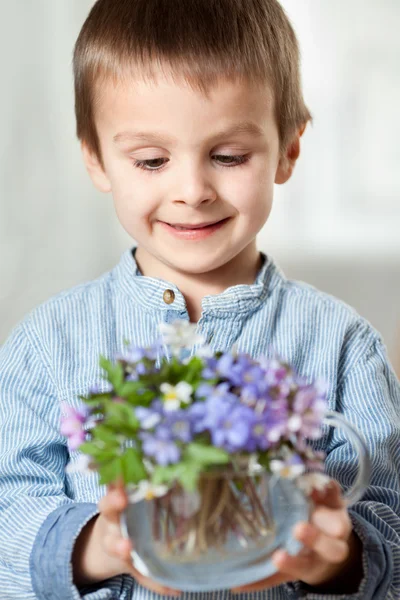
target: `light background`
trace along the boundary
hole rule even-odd
[[[372,2],[361,0],[283,0],[283,4],[291,18],[300,41],[305,98],[315,120],[304,136],[302,155],[292,181],[276,188],[274,211],[259,238],[259,247],[273,256],[289,277],[304,280],[350,303],[383,334],[393,362],[400,367],[400,115],[400,0],[383,0]],[[32,308],[61,290],[97,276],[114,265],[131,241],[117,221],[110,198],[95,191],[84,169],[75,135],[71,62],[73,45],[93,0],[0,0],[0,235],[0,344],[4,341],[13,326]]]

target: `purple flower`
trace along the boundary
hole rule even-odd
[[[86,438],[86,434],[84,427],[90,415],[89,407],[83,404],[82,404],[76,409],[65,402],[61,402],[61,410],[67,414],[61,417],[61,426],[60,430],[61,434],[67,437],[68,446],[71,451],[76,450],[82,444],[83,444]]]
[[[244,406],[238,406],[232,410],[232,406],[228,405],[225,413],[221,417],[219,421],[211,430],[211,436],[214,445],[225,449],[230,452],[240,451],[245,449],[250,435],[251,425],[253,414],[251,410]]]
[[[249,379],[248,383],[251,383],[251,379],[250,371],[255,365],[254,361],[246,354],[240,354],[231,362],[224,357],[225,361],[223,366],[224,370],[224,376],[230,381],[232,385],[241,387],[247,383],[245,378],[247,373],[249,375]]]
[[[229,376],[233,365],[235,361],[235,357],[229,353],[225,353],[219,358],[212,357],[206,359],[206,366],[204,369],[202,374],[204,379],[217,379],[221,378],[229,380]]]
[[[118,355],[117,357],[128,363],[137,363],[141,361],[146,359],[154,362],[157,358],[159,353],[162,348],[161,342],[162,341],[158,340],[150,346],[145,348],[132,345],[128,346],[124,353]]]
[[[124,354],[118,355],[117,358],[121,359],[129,363],[136,363],[140,361],[146,357],[146,349],[141,347],[129,346]]]
[[[291,383],[293,379],[290,371],[284,362],[275,357],[274,358],[262,357],[259,360],[259,364],[263,369],[265,373],[265,379],[269,386],[273,387],[278,385],[285,380],[289,383]]]
[[[146,456],[153,458],[158,465],[165,466],[178,462],[180,458],[180,450],[174,440],[172,440],[170,431],[166,428],[161,426],[153,433],[144,432],[140,434],[140,439],[141,437],[143,451]]]
[[[253,451],[260,450],[265,451],[270,447],[271,443],[269,439],[268,434],[270,427],[267,418],[258,416],[259,417],[254,417],[250,430],[250,434],[246,449],[250,452],[255,452]]]
[[[228,353],[224,353],[217,361],[216,368],[216,372],[221,376],[229,380],[231,371],[235,361],[235,357]]]
[[[268,426],[266,430],[267,439],[271,444],[275,444],[280,441],[282,437],[284,437],[287,432],[288,408],[288,404],[286,400],[282,400],[275,402],[267,400],[264,405],[264,410],[260,411],[263,419],[267,422]],[[262,400],[260,400],[255,408],[257,409],[262,402]]]
[[[196,398],[213,399],[222,399],[232,401],[232,402],[237,401],[237,396],[229,391],[230,387],[229,383],[224,382],[214,386],[206,383],[200,384],[195,393]]]
[[[327,410],[327,403],[325,398],[326,388],[320,381],[312,385],[307,385],[299,389],[295,396],[292,407],[293,412],[288,421],[288,430],[303,437],[311,439],[318,439],[322,432],[321,427],[323,419]]]
[[[141,428],[146,429],[152,429],[160,423],[162,419],[162,407],[158,406],[162,403],[153,402],[152,406],[148,408],[137,406],[135,409],[135,415],[140,422]]]
[[[230,401],[220,398],[210,398],[203,403],[193,405],[190,410],[191,416],[194,422],[194,429],[196,432],[209,431],[213,445],[223,448],[230,452],[238,451],[245,449],[249,436],[254,413],[249,408],[242,405],[238,402],[236,406]]]
[[[178,410],[167,412],[164,420],[162,426],[167,428],[170,432],[171,436],[174,440],[178,440],[187,443],[191,441],[193,436],[192,427],[192,423],[189,412],[188,410]]]

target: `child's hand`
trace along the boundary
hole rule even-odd
[[[331,586],[330,592],[336,590],[341,591],[343,575],[347,575],[346,580],[343,584],[356,591],[362,576],[361,556],[362,552],[361,543],[352,530],[352,524],[342,498],[339,485],[335,482],[331,482],[323,492],[313,491],[312,498],[316,505],[311,518],[311,523],[298,523],[294,530],[295,537],[304,544],[304,549],[296,556],[290,556],[283,551],[277,551],[273,556],[273,562],[278,569],[277,573],[266,579],[232,590],[236,592],[252,592],[276,586],[286,582],[299,580],[313,587],[320,587]]]
[[[131,557],[132,543],[122,536],[120,526],[120,516],[128,503],[127,494],[122,484],[109,485],[106,495],[99,502],[100,513],[89,530],[87,536],[75,551],[75,554],[79,553],[79,566],[77,579],[81,585],[87,583],[100,581],[121,574],[129,574],[141,585],[158,594],[179,596],[181,592],[163,586],[140,574],[133,566]]]

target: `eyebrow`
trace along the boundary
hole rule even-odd
[[[129,141],[142,141],[161,142],[166,144],[173,143],[174,139],[161,132],[154,131],[152,132],[130,131],[119,133],[113,137],[114,143],[118,144]],[[245,121],[235,124],[228,128],[215,133],[210,136],[210,139],[224,138],[239,134],[249,134],[258,137],[262,137],[264,133],[263,129],[251,121]]]

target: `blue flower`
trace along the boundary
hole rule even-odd
[[[230,389],[230,384],[225,382],[224,382],[214,386],[206,383],[200,384],[195,393],[196,398],[213,399],[222,399],[232,401],[232,402],[237,401],[237,396],[229,391]]]
[[[214,379],[219,377],[217,374],[216,370],[218,362],[218,361],[219,360],[214,357],[207,357],[205,360],[205,366],[202,372],[202,377],[206,380]]]
[[[171,436],[174,440],[178,440],[187,443],[192,440],[193,434],[192,421],[188,410],[177,410],[168,412],[167,412],[162,426],[165,426],[170,432]]]
[[[268,432],[270,428],[270,424],[265,416],[254,417],[250,430],[250,436],[246,447],[247,451],[252,452],[259,450],[265,451],[269,448],[271,444],[268,436]]]
[[[142,442],[142,447],[144,454],[148,457],[153,458],[158,465],[165,466],[176,463],[180,460],[180,450],[175,441],[171,439],[171,432],[166,428],[161,426],[157,428],[155,433],[142,432],[140,435]]]
[[[225,405],[225,414],[221,414],[218,421],[211,430],[212,441],[215,446],[223,448],[229,452],[241,451],[247,449],[247,444],[250,436],[251,426],[253,415],[252,411],[248,408],[240,405],[232,409],[232,405]]]
[[[250,430],[254,414],[252,410],[237,402],[236,406],[232,401],[221,398],[209,398],[203,403],[196,404],[192,406],[190,411],[194,424],[194,428],[195,432],[202,432],[207,431],[210,433],[213,445],[226,449],[229,453],[245,449],[250,434]]]
[[[155,401],[152,406],[148,408],[140,406],[135,407],[135,415],[140,422],[141,428],[146,429],[152,429],[160,423],[162,419],[162,411],[159,406]]]

